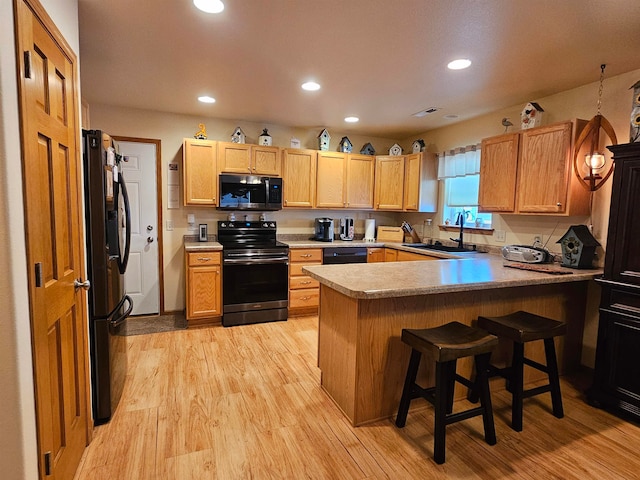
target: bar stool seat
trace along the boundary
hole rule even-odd
[[[487,374],[491,352],[498,344],[497,337],[482,330],[464,325],[458,322],[452,322],[438,327],[426,329],[403,329],[401,340],[412,348],[410,360],[395,425],[400,428],[404,428],[411,400],[418,398],[424,398],[435,406],[434,447],[434,459],[439,465],[445,462],[445,445],[446,425],[477,416],[482,415],[486,442],[493,446],[496,442],[495,429]],[[456,381],[478,392],[481,406],[453,414],[454,385]],[[421,358],[423,353],[435,360],[436,364],[435,387],[423,388],[415,383]],[[471,356],[475,357],[476,379],[472,382],[456,373],[457,359]]]
[[[567,327],[565,323],[523,311],[518,311],[507,315],[496,317],[478,317],[478,327],[483,329],[501,338],[507,339],[513,342],[513,354],[511,367],[499,368],[490,364],[488,373],[489,377],[500,376],[507,379],[507,389],[512,393],[512,428],[517,431],[522,431],[523,399],[544,393],[550,392],[552,400],[552,408],[554,416],[561,419],[564,415],[559,380],[557,361],[554,341],[554,337],[564,335]],[[550,382],[546,385],[525,390],[523,384],[524,364],[546,373]],[[546,366],[525,357],[524,348],[525,343],[539,340],[544,340]],[[474,393],[468,398],[473,401],[477,401],[478,394]]]

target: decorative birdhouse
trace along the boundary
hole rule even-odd
[[[264,128],[262,133],[258,138],[258,145],[265,146],[271,146],[272,144],[272,138],[269,134],[267,128]]]
[[[560,239],[557,243],[561,243],[562,255],[562,265],[566,267],[575,268],[592,268],[592,262],[595,254],[595,250],[600,244],[593,236],[585,225],[572,225],[569,229]]]
[[[231,136],[231,140],[233,143],[237,143],[242,144],[246,143],[246,137],[244,133],[240,127],[238,125],[234,131]]]
[[[328,151],[329,149],[330,139],[331,137],[326,129],[325,130],[324,128],[318,136],[319,147],[318,149],[322,151]]]
[[[291,137],[290,142],[291,149],[292,148],[301,148],[301,142],[298,138],[294,137]]]
[[[630,121],[630,142],[640,142],[640,81],[637,81],[632,87],[634,95],[633,99],[631,116]]]
[[[412,152],[415,153],[419,153],[423,151],[425,147],[425,143],[423,139],[418,139],[413,142],[412,147]]]
[[[528,102],[525,106],[521,113],[521,129],[527,129],[537,127],[541,125],[543,109],[540,105],[534,102]]]
[[[375,155],[375,150],[371,143],[366,143],[362,148],[360,151],[361,154],[368,155]]]
[[[402,154],[402,148],[399,144],[395,143],[389,150],[389,155],[394,156],[398,156]]]
[[[347,138],[349,137],[343,136],[339,144],[339,151],[342,152],[347,153],[351,153],[353,147],[351,141]]]
[[[207,139],[206,127],[205,124],[201,123],[199,125],[199,129],[194,136],[195,139],[199,139],[203,140]]]

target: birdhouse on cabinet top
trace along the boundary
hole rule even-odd
[[[395,143],[389,150],[389,155],[393,156],[397,156],[402,155],[402,148],[399,144]]]
[[[339,151],[342,152],[347,153],[351,153],[353,147],[352,142],[347,138],[349,137],[344,136],[341,140],[339,146]]]
[[[242,144],[246,143],[246,137],[244,133],[240,127],[238,125],[231,136],[231,140],[233,143],[237,143]]]
[[[272,138],[268,132],[268,128],[264,128],[262,133],[258,138],[258,145],[265,146],[271,146],[272,144]]]
[[[595,254],[595,250],[600,244],[593,236],[585,225],[572,225],[569,229],[560,239],[557,243],[561,243],[562,255],[562,265],[566,267],[577,268],[592,268],[592,262]]]
[[[423,139],[418,139],[413,142],[412,147],[412,152],[415,153],[419,153],[423,151],[425,147],[425,143]]]
[[[327,129],[323,129],[319,135],[318,136],[318,145],[319,145],[318,149],[322,151],[328,151],[329,149],[330,139],[331,137],[328,132]]]
[[[371,143],[366,143],[362,148],[360,152],[361,154],[368,155],[375,155],[375,150]]]
[[[543,109],[540,105],[534,102],[528,102],[525,106],[521,113],[521,129],[527,129],[537,127],[541,125]]]

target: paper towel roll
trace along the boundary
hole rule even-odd
[[[364,236],[365,241],[375,241],[375,219],[365,219],[365,238]]]

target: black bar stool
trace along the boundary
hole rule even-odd
[[[410,360],[395,425],[400,428],[405,427],[407,415],[411,401],[416,398],[424,398],[435,406],[434,447],[434,461],[441,465],[445,460],[445,443],[446,425],[477,416],[483,415],[485,441],[492,446],[496,443],[495,429],[487,374],[491,352],[498,343],[497,337],[479,329],[467,326],[456,321],[441,326],[428,329],[403,329],[401,340],[412,348]],[[479,393],[480,407],[452,414],[455,380]],[[422,354],[423,352],[436,360],[435,387],[423,388],[415,383]],[[475,356],[476,380],[472,382],[456,373],[457,358]]]
[[[507,379],[507,389],[512,393],[512,428],[516,431],[522,431],[523,425],[523,399],[547,392],[551,392],[553,415],[558,418],[564,417],[555,347],[554,337],[566,334],[566,323],[522,311],[518,311],[508,315],[496,317],[478,317],[478,326],[499,337],[508,339],[513,342],[513,353],[511,366],[502,369],[489,364],[489,377],[499,376]],[[524,364],[546,373],[550,382],[546,385],[526,390],[523,385]],[[544,339],[546,366],[525,357],[524,352],[525,343]],[[477,401],[479,392],[474,392],[468,397],[472,401]]]

